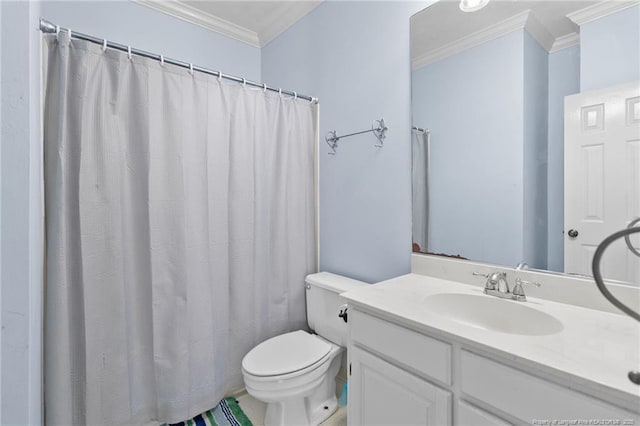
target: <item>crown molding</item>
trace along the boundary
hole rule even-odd
[[[481,30],[432,50],[412,59],[412,69],[417,69],[458,53],[517,30],[524,28],[529,18],[530,10],[522,12],[496,24],[492,25]]]
[[[534,13],[530,11],[529,15],[524,27],[533,38],[548,52],[549,52],[553,45],[556,39],[540,21],[536,17]]]
[[[430,51],[416,58],[412,59],[412,69],[415,70],[491,40],[492,40],[517,30],[524,29],[548,52],[551,53],[580,43],[580,37],[578,33],[573,33],[559,37],[556,39],[536,17],[531,10],[526,10],[512,17],[479,31],[447,44],[439,48]],[[640,0],[635,2],[640,4]]]
[[[260,43],[260,47],[264,47],[270,42],[288,29],[299,20],[308,14],[321,4],[323,0],[309,0],[305,1],[299,1],[291,2],[291,7],[287,8],[284,13],[280,15],[264,30],[258,34]]]
[[[620,11],[640,4],[640,1],[636,0],[628,1],[615,1],[607,0],[568,14],[566,17],[579,26]]]
[[[258,33],[188,5],[179,0],[131,0],[134,2],[207,29],[259,48],[263,47],[321,4],[322,0],[310,0],[291,2],[289,7],[272,20],[264,31]]]
[[[137,3],[207,29],[224,35],[255,47],[262,47],[257,33],[228,21],[207,13],[181,2],[173,0],[131,0]]]
[[[557,38],[549,50],[549,53],[552,53],[562,49],[576,45],[580,44],[580,37],[579,33],[574,32]]]

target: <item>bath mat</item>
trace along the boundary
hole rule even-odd
[[[183,422],[170,425],[171,426],[254,426],[240,407],[237,400],[231,396],[221,401],[217,406],[212,409]]]

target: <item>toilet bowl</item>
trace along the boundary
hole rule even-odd
[[[243,361],[243,374],[247,392],[255,398],[268,404],[265,418],[265,425],[318,425],[332,414],[338,406],[335,391],[335,379],[340,366],[342,348],[325,340],[318,336],[300,330],[271,338],[259,345],[250,352],[251,357],[246,357]]]
[[[338,294],[366,284],[362,282],[324,272],[307,276],[306,282],[307,316],[309,326],[319,334],[313,334],[303,330],[294,331],[276,336],[261,343],[252,349],[242,360],[242,372],[247,392],[256,399],[266,403],[267,407],[264,424],[268,426],[317,425],[327,419],[337,408],[335,382],[346,343],[347,329],[344,320],[338,317],[341,301]]]

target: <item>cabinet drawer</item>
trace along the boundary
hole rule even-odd
[[[349,319],[352,340],[373,350],[391,359],[409,367],[444,384],[451,385],[451,345],[363,313],[356,310],[350,310]]]
[[[457,416],[455,423],[462,426],[466,425],[481,426],[509,426],[509,423],[502,420],[489,413],[486,412],[463,401],[459,401]]]
[[[634,414],[596,399],[496,362],[464,350],[461,350],[461,390],[467,395],[471,396],[530,424],[536,420],[540,421],[553,420],[619,420],[622,425],[624,420],[637,419]]]

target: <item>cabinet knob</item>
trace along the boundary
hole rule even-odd
[[[574,229],[570,229],[568,232],[568,236],[571,238],[576,238],[579,234],[579,232],[578,231]]]

